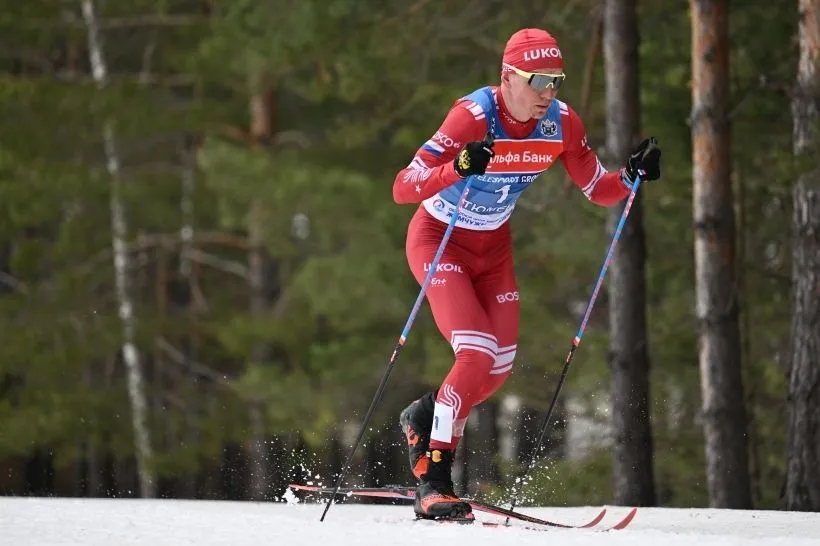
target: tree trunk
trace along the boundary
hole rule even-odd
[[[576,107],[577,112],[582,120],[587,120],[590,113],[590,100],[598,64],[597,57],[601,52],[603,39],[604,13],[600,6],[595,6],[590,12],[590,17],[593,18],[592,33],[586,55],[581,85],[580,98]],[[567,171],[564,177],[563,188],[567,200],[577,189],[570,175]]]
[[[466,491],[470,496],[475,497],[487,492],[495,485],[499,483],[499,472],[496,459],[499,449],[497,421],[497,402],[490,400],[472,409],[467,425],[467,433],[465,437],[465,454],[467,461],[464,481],[466,485]]]
[[[91,497],[96,497],[104,494],[104,490],[101,479],[103,471],[99,447],[94,440],[85,439],[81,444],[80,458],[83,469],[82,471],[83,477],[84,496]],[[93,363],[88,363],[85,368],[83,374],[83,385],[91,392],[100,388],[95,380],[98,375],[97,368]],[[90,416],[86,418],[88,422],[96,426],[96,417]]]
[[[546,410],[541,411],[525,405],[518,406],[518,414],[515,424],[516,438],[514,442],[518,464],[527,466],[533,458],[538,461],[547,460],[558,460],[566,457],[568,449],[567,440],[567,402],[560,396],[557,401],[543,442],[538,452],[535,452],[536,443],[540,435]]]
[[[653,469],[653,449],[649,405],[649,363],[647,351],[645,266],[646,257],[641,194],[636,197],[612,259],[609,278],[610,353],[609,358],[612,403],[614,504],[652,506],[656,503]],[[604,53],[606,72],[607,129],[607,151],[612,160],[622,162],[639,141],[640,125],[640,102],[638,52],[638,27],[635,0],[606,0],[604,19]],[[610,211],[610,233],[614,232],[625,205],[625,201]]]
[[[119,315],[122,323],[123,335],[122,355],[127,371],[128,392],[132,411],[132,422],[135,439],[135,453],[140,493],[143,498],[153,498],[156,494],[156,481],[150,466],[152,451],[149,432],[146,422],[146,399],[143,387],[143,375],[139,354],[134,340],[135,334],[135,320],[132,301],[129,257],[126,246],[126,240],[128,231],[120,191],[120,164],[113,131],[110,125],[105,124],[103,136],[108,171],[111,178],[111,189],[110,204],[112,231],[112,240],[117,298],[119,305]],[[92,0],[83,0],[82,9],[88,33],[89,53],[94,79],[101,88],[107,84],[107,71],[102,51]]]
[[[250,307],[252,316],[260,318],[266,315],[270,309],[271,280],[270,261],[265,245],[265,213],[262,202],[256,198],[250,205],[248,225],[248,235],[250,247],[249,258],[249,269],[251,296]],[[249,463],[251,470],[250,496],[251,500],[263,500],[267,497],[270,480],[270,467],[266,454],[266,409],[263,404],[252,402],[250,412],[253,434],[249,444]],[[273,91],[268,91],[252,95],[250,102],[251,130],[255,146],[265,148],[272,138],[273,106]],[[271,357],[271,349],[269,343],[261,342],[256,344],[252,352],[252,361],[258,364],[268,362]]]
[[[251,437],[247,446],[247,452],[249,472],[249,489],[248,496],[250,500],[259,501],[267,500],[271,481],[268,444],[265,432],[266,428],[265,408],[263,404],[252,402],[249,409]]]
[[[709,502],[713,508],[751,508],[747,444],[747,421],[743,392],[739,327],[739,309],[735,263],[735,223],[730,173],[731,169],[729,113],[728,0],[691,0],[693,82],[692,86],[693,192],[693,210],[695,234],[696,310],[699,323],[699,355]]]
[[[192,242],[194,234],[194,218],[193,199],[196,183],[196,144],[193,137],[185,134],[181,148],[181,152],[183,167],[181,184],[182,190],[180,202],[180,207],[182,226],[180,230],[181,246],[179,265],[179,272],[182,277],[187,279],[191,273],[191,258]]]
[[[195,392],[202,398],[210,396],[208,388],[190,368],[186,359],[197,360],[197,306],[193,295],[197,279],[197,270],[194,266],[192,256],[194,249],[195,220],[194,197],[197,186],[197,137],[186,133],[181,137],[180,150],[180,157],[182,165],[180,206],[181,220],[180,234],[181,244],[179,259],[179,270],[180,284],[174,287],[172,299],[175,308],[179,310],[188,326],[181,352],[183,366],[178,369],[177,381],[181,384],[193,384]],[[186,410],[184,430],[180,433],[189,446],[202,446],[202,403],[198,400]],[[199,496],[198,487],[198,476],[203,473],[196,468],[180,478],[179,491],[182,498],[195,498]]]
[[[816,151],[818,138],[815,128],[820,116],[820,87],[817,82],[820,72],[820,0],[799,0],[799,34],[800,54],[796,90],[792,103],[794,126],[794,153],[800,163],[814,164],[800,175],[793,187],[792,245],[793,249],[792,267],[793,295],[788,407],[789,411],[787,475],[786,480],[786,506],[787,510],[820,511],[820,171],[809,155],[812,148]]]
[[[11,274],[9,264],[11,256],[11,252],[10,245],[4,244],[0,246],[0,296],[10,293],[17,287]]]

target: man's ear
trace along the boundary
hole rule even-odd
[[[501,75],[501,84],[506,86],[510,86],[511,85],[510,76],[511,78],[511,73],[507,71],[503,71]]]

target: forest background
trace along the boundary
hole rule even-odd
[[[625,235],[625,249],[640,249],[641,284],[625,297],[639,305],[643,360],[630,371],[647,380],[644,405],[615,365],[623,295],[606,283],[569,374],[541,461],[527,487],[526,502],[553,505],[610,503],[820,509],[820,477],[791,469],[814,495],[788,490],[789,461],[800,458],[796,437],[818,458],[818,437],[791,432],[798,409],[816,426],[820,409],[818,389],[794,379],[797,357],[805,377],[819,378],[817,138],[799,140],[796,127],[816,125],[816,90],[799,77],[807,42],[817,63],[817,1],[557,1],[217,0],[0,0],[0,492],[7,495],[144,496],[278,500],[292,480],[331,480],[339,470],[419,289],[404,260],[404,234],[415,207],[392,203],[391,181],[438,127],[453,100],[497,80],[506,37],[523,26],[545,27],[559,39],[568,77],[559,97],[582,114],[591,144],[611,169],[624,163],[610,125],[620,108],[607,79],[617,71],[637,81],[639,129],[623,137],[631,148],[641,136],[657,136],[663,151],[663,178],[643,185]],[[459,455],[458,490],[501,500],[530,451],[603,259],[618,211],[592,206],[558,166],[541,176],[521,200],[512,220],[522,317],[515,371],[499,395],[474,411]],[[412,399],[438,384],[452,363],[452,352],[424,305],[348,476],[351,484],[410,483],[397,414]],[[718,252],[698,254],[705,190],[718,194]],[[717,55],[713,75],[726,92],[700,112],[696,72]],[[723,448],[742,453],[738,484],[719,484],[727,472],[710,463]],[[738,404],[708,411],[709,369],[730,370],[718,399]],[[707,291],[731,307],[717,325],[700,311]],[[739,447],[709,441],[722,423],[741,431]],[[619,445],[651,460],[623,473]],[[717,141],[698,141],[702,115],[717,120]],[[618,402],[641,409],[629,424],[617,423]],[[612,55],[619,44],[634,48],[632,70]],[[719,359],[706,350],[711,335],[723,338],[727,349]],[[704,168],[703,146],[716,150],[717,163]],[[801,89],[813,89],[806,112],[799,110]],[[722,274],[710,277],[699,265],[711,261]],[[636,427],[652,433],[637,439],[622,433]],[[800,40],[807,25],[815,41]]]

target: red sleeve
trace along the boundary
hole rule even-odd
[[[569,175],[574,182],[593,203],[603,206],[614,206],[630,193],[630,189],[623,181],[621,170],[614,172],[609,172],[604,168],[596,154],[588,144],[584,127],[580,118],[573,109],[567,106],[567,112],[562,114],[562,127],[565,147],[561,159]]]
[[[461,178],[454,169],[453,161],[457,154],[468,142],[481,140],[486,133],[487,121],[482,111],[474,113],[475,105],[468,111],[468,103],[461,101],[453,106],[440,127],[430,139],[421,146],[408,166],[397,173],[393,186],[393,198],[397,204],[418,203],[434,195],[443,189],[457,182]]]

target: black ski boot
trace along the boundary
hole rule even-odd
[[[411,471],[417,479],[426,471],[427,461],[426,453],[428,451],[434,413],[435,392],[429,392],[413,402],[401,412],[399,419],[402,431],[406,438]]]
[[[455,521],[463,523],[472,523],[475,519],[470,505],[457,497],[454,491],[451,474],[454,452],[449,450],[442,450],[434,449],[426,454],[427,460],[426,471],[419,477],[420,483],[416,490],[414,505],[414,510],[418,518]]]

